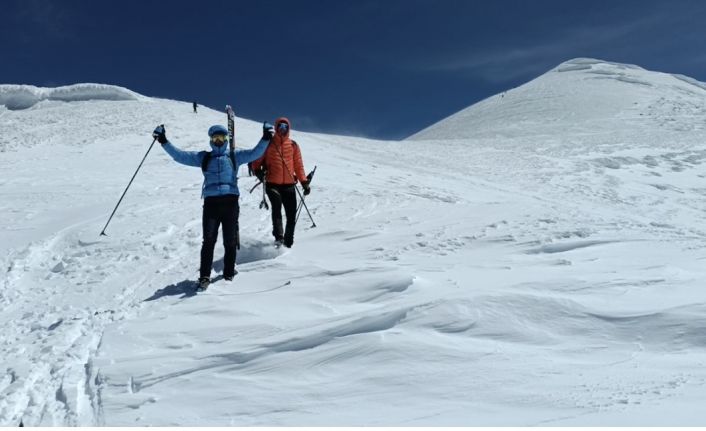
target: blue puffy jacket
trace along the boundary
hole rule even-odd
[[[227,143],[219,147],[210,143],[212,154],[207,169],[204,173],[204,179],[202,197],[207,197],[229,195],[239,195],[239,190],[237,184],[237,174],[239,166],[253,161],[263,156],[269,144],[269,140],[261,140],[253,149],[235,149],[235,155],[236,167],[232,164]],[[207,152],[203,151],[198,152],[180,150],[168,141],[162,146],[175,161],[182,164],[201,168],[203,160]]]

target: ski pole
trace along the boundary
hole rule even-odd
[[[120,198],[99,236],[107,236],[105,230],[112,219],[117,209],[134,179],[139,171],[147,156],[151,150],[154,144],[158,139],[155,137],[146,153],[123,193]]]
[[[262,185],[262,181],[258,181],[250,190],[249,193],[252,193],[261,183]]]
[[[304,201],[304,198],[302,198],[298,205],[296,213],[295,224],[295,226],[297,222],[301,212],[302,205]],[[315,166],[313,170],[307,175],[307,180],[309,184],[310,184],[317,168],[317,166]],[[315,223],[314,226],[315,228]]]
[[[302,207],[302,203],[300,202],[299,202],[296,215],[295,222],[295,226],[298,222],[298,221],[301,211]]]
[[[264,208],[269,211],[269,207],[267,202],[266,199],[266,187],[265,183],[262,183],[263,195],[262,199],[259,206],[260,209]]]
[[[312,222],[312,227],[316,227],[316,224],[304,200],[304,198],[301,192],[295,184],[294,186],[299,196],[301,201],[301,205],[306,209],[308,215]],[[296,223],[295,221],[295,225],[296,227]]]
[[[295,226],[298,222],[298,220],[301,213],[301,210],[303,206],[303,198],[301,202],[300,200],[297,210],[297,214],[295,220]],[[315,222],[312,226],[312,227],[316,227]],[[313,220],[312,218],[312,222],[313,224]]]

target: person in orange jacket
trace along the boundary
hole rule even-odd
[[[293,244],[297,204],[296,182],[300,183],[304,190],[304,195],[308,195],[311,190],[305,172],[300,149],[297,143],[290,138],[291,123],[287,118],[281,117],[275,121],[275,134],[264,156],[252,163],[252,167],[257,177],[262,181],[266,188],[266,192],[271,204],[272,213],[271,213],[273,228],[272,232],[277,246],[282,245],[291,249]],[[286,226],[283,230],[282,214],[281,210],[283,205],[286,216]]]

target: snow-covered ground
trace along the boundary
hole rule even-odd
[[[4,270],[0,300],[0,425],[169,425],[705,425],[706,364],[706,178],[701,166],[706,161],[705,84],[625,65],[583,59],[567,62],[524,86],[482,102],[400,143],[296,132],[292,135],[301,146],[307,171],[318,166],[308,203],[317,227],[302,213],[292,250],[274,250],[268,213],[258,208],[261,192],[246,193],[256,181],[241,170],[241,243],[235,281],[217,281],[205,293],[194,294],[201,237],[200,169],[177,165],[156,144],[107,230],[108,237],[97,236],[149,145],[151,128],[163,122],[172,141],[184,149],[207,149],[207,126],[224,122],[225,114],[204,108],[194,115],[189,103],[139,97],[132,100],[40,100],[28,109],[0,109],[0,254]],[[260,122],[237,119],[237,145],[251,148],[260,137]]]

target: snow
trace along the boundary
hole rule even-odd
[[[703,105],[703,100],[706,95],[706,84],[684,76],[648,71],[637,66],[587,59],[575,59],[564,63],[526,84],[491,97],[459,112],[411,136],[412,140],[436,139],[521,138],[530,133],[550,134],[555,137],[565,135],[567,126],[571,128],[570,135],[602,133],[614,133],[626,130],[630,133],[634,130],[659,123],[677,131],[701,130],[706,109]]]
[[[46,88],[27,85],[0,85],[0,105],[4,105],[8,110],[18,110],[31,108],[41,101],[56,101],[69,102],[95,100],[132,100],[145,99],[144,97],[125,88],[110,85],[100,84],[85,83],[53,88]]]
[[[186,425],[352,426],[545,425],[705,425],[701,405],[706,393],[706,268],[706,230],[702,228],[706,201],[704,129],[700,115],[706,94],[698,85],[674,76],[596,60],[579,59],[568,62],[527,84],[473,106],[404,142],[389,142],[300,132],[293,126],[308,171],[318,166],[308,203],[317,227],[302,213],[292,250],[273,248],[268,213],[258,208],[261,190],[246,192],[256,181],[241,170],[241,247],[235,281],[218,280],[204,293],[194,294],[201,236],[200,170],[175,164],[156,144],[103,237],[97,236],[150,143],[153,126],[164,123],[171,140],[184,149],[205,150],[208,126],[225,121],[225,114],[204,108],[193,115],[190,103],[159,99],[99,100],[36,104],[32,110],[0,110],[0,255],[5,273],[0,292],[0,315],[6,327],[0,334],[0,425]],[[260,137],[260,122],[236,118],[237,145],[251,148]],[[223,260],[218,260],[213,276],[219,278]]]

